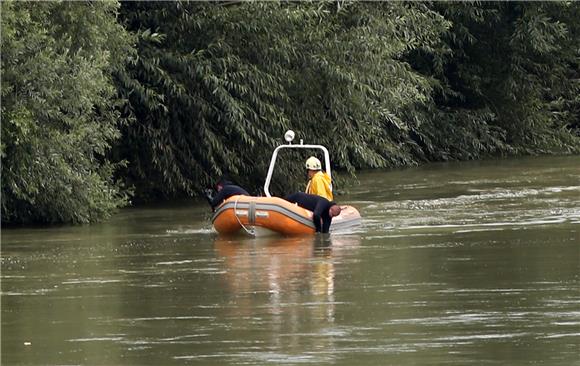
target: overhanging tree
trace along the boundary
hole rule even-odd
[[[119,122],[118,101],[110,76],[113,69],[121,66],[130,48],[130,37],[116,21],[117,4],[113,2],[78,3],[60,2],[20,2],[2,1],[2,111],[2,141],[1,145],[2,165],[2,223],[55,222],[81,223],[95,221],[108,217],[114,209],[126,203],[126,197],[112,178],[114,167],[105,157],[112,141],[119,137],[118,126]]]

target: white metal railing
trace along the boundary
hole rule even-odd
[[[329,154],[327,148],[321,145],[317,145],[303,144],[303,140],[301,139],[299,144],[292,144],[295,135],[293,131],[290,130],[285,133],[285,139],[289,144],[278,146],[274,151],[272,155],[268,171],[264,185],[264,192],[267,197],[271,197],[269,190],[269,186],[271,182],[272,177],[276,161],[279,151],[283,149],[318,149],[323,151],[325,163],[326,173],[331,177],[330,159]]]

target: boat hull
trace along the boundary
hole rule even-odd
[[[263,236],[271,234],[294,235],[311,235],[315,233],[315,229],[312,219],[312,212],[278,197],[258,197],[235,195],[224,201],[216,210],[212,219],[213,225],[217,232],[224,234],[248,233],[254,236],[258,235]],[[350,227],[360,222],[360,214],[353,206],[340,206],[344,209],[341,215],[334,218],[331,227],[331,232],[336,228]]]

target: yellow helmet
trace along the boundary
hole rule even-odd
[[[320,160],[313,156],[309,157],[311,158],[308,158],[305,164],[306,169],[311,170],[321,170],[321,164]]]

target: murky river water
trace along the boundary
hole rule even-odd
[[[212,233],[208,208],[202,204],[124,210],[107,223],[93,226],[2,230],[2,321],[2,365],[227,365],[307,364],[354,365],[580,365],[580,157],[561,157],[453,164],[436,164],[414,169],[360,174],[360,184],[339,200],[359,207],[364,219],[357,231],[314,238],[223,239]]]

